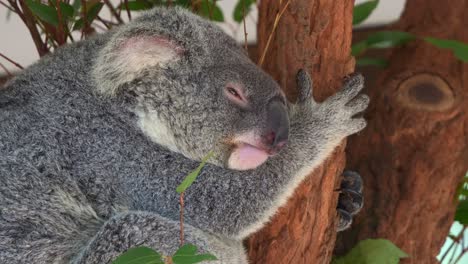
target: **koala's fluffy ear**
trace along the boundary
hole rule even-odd
[[[102,94],[111,96],[117,94],[120,87],[124,84],[130,82],[146,71],[150,71],[154,74],[156,74],[165,68],[181,59],[184,55],[185,49],[174,40],[167,36],[138,32],[139,33],[128,35],[124,34],[115,36],[101,51],[93,68],[93,76],[98,91]]]

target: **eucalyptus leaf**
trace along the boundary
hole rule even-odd
[[[199,12],[200,15],[207,18],[211,19],[213,21],[220,22],[224,22],[224,16],[222,11],[220,7],[216,4],[216,6],[211,0],[209,1],[203,1],[201,2],[201,6]],[[211,15],[210,11],[212,8],[212,17],[209,16]]]
[[[455,217],[455,221],[457,221],[461,224],[464,225],[468,225],[468,200],[461,200],[458,205],[456,210]]]
[[[205,165],[208,160],[212,157],[214,153],[211,150],[202,160],[202,161],[198,167],[187,175],[180,185],[176,188],[177,193],[181,194],[181,193],[186,191],[187,188],[191,186],[198,176],[202,169]]]
[[[451,50],[458,59],[464,61],[464,62],[468,62],[468,44],[453,40],[448,40],[429,37],[424,38],[424,40],[435,46],[443,49],[447,49]]]
[[[73,6],[64,2],[60,2],[60,9],[63,17],[67,20],[68,20],[74,16],[74,10]]]
[[[121,255],[115,260],[111,264],[164,264],[161,255],[157,252],[150,248],[142,246],[142,247],[131,248]]]
[[[354,7],[353,14],[353,25],[356,25],[361,23],[368,18],[373,11],[374,11],[377,6],[379,2],[378,0],[372,0],[357,5]]]
[[[335,258],[331,264],[398,264],[401,258],[405,258],[409,256],[390,241],[383,239],[368,239],[359,242],[349,253],[342,257]]]
[[[98,15],[102,8],[104,4],[99,2],[89,7],[89,8],[87,11],[86,17],[88,24],[91,24]],[[81,18],[77,20],[73,27],[73,30],[78,30],[82,28],[83,28],[84,24],[83,19]]]
[[[140,0],[137,0],[133,1],[129,1],[127,2],[128,6],[128,9],[132,11],[141,11],[150,9],[154,6],[151,2],[147,1]],[[126,8],[126,6],[123,2],[121,5],[121,8]]]
[[[33,14],[43,21],[54,26],[58,26],[58,19],[57,10],[52,6],[45,5],[38,1],[28,0],[24,1]]]
[[[238,0],[238,1],[233,11],[233,19],[237,22],[239,23],[243,21],[244,17],[244,15],[247,16],[250,13],[252,5],[255,3],[255,0]],[[244,14],[244,10],[245,10],[245,14]]]
[[[191,264],[198,263],[204,261],[206,261],[217,260],[217,259],[214,255],[210,254],[198,254],[197,256],[197,250],[198,250],[196,246],[191,244],[185,244],[177,250],[177,252],[172,256],[172,260],[174,264]]]
[[[380,31],[370,35],[366,40],[367,48],[389,48],[405,44],[410,41],[411,41],[417,38],[409,33],[401,31]]]

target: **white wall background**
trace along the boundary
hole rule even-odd
[[[4,54],[24,66],[26,66],[37,60],[38,56],[35,48],[27,29],[19,18],[13,14],[7,17],[8,10],[3,6],[0,5],[0,53]],[[405,0],[381,0],[378,7],[363,25],[365,26],[386,23],[396,20],[399,16],[404,5]],[[223,29],[240,41],[244,40],[243,28],[232,20],[232,16],[233,8],[238,0],[224,0],[218,2],[223,10],[226,22],[219,24]],[[256,42],[256,34],[257,10],[255,7],[246,20],[248,36],[248,42]],[[11,70],[16,70],[14,66],[0,58],[1,63]],[[356,0],[356,3],[363,2],[367,0]],[[0,74],[4,73],[0,69]]]

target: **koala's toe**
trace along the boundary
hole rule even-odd
[[[342,173],[343,178],[341,182],[340,187],[342,189],[352,190],[359,193],[362,193],[363,183],[362,179],[359,173],[349,170],[347,170]]]
[[[351,226],[352,222],[352,215],[350,214],[346,211],[341,209],[337,209],[338,218],[337,225],[337,231],[339,232],[347,229]]]
[[[298,93],[297,102],[303,102],[307,100],[311,99],[312,89],[312,80],[309,74],[304,69],[300,69],[302,70],[299,70],[296,76],[296,78]]]

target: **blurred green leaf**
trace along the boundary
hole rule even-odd
[[[176,0],[174,4],[178,6],[180,6],[186,8],[190,7],[191,5],[191,0]]]
[[[117,259],[112,262],[112,264],[164,264],[161,255],[152,249],[147,247],[135,247],[137,248],[132,248],[128,250],[117,258]]]
[[[71,5],[64,2],[60,2],[60,9],[63,17],[67,20],[68,20],[74,16],[74,9]]]
[[[74,15],[78,15],[80,11],[81,5],[81,0],[74,0],[73,4],[72,5],[72,6],[74,10]]]
[[[150,9],[154,6],[152,2],[141,0],[136,0],[134,1],[128,1],[128,9],[132,11],[141,11]],[[121,8],[125,8],[125,4],[123,2],[121,5]]]
[[[239,0],[235,6],[233,13],[233,19],[237,22],[239,23],[243,21],[244,15],[244,7],[245,9],[245,16],[247,16],[251,10],[251,6],[255,3],[255,0]]]
[[[187,175],[180,185],[176,188],[177,193],[181,194],[181,193],[186,191],[187,188],[191,186],[198,176],[202,169],[205,165],[208,160],[212,157],[214,153],[211,150],[202,160],[202,161],[198,167]]]
[[[379,2],[378,0],[371,0],[373,1],[368,1],[357,5],[354,7],[353,14],[353,25],[356,25],[361,23],[370,16],[370,14],[374,11],[377,6]]]
[[[424,40],[435,46],[443,49],[447,49],[451,50],[458,59],[463,61],[464,62],[468,62],[468,44],[453,40],[448,40],[429,37],[424,38]]]
[[[368,239],[359,242],[353,249],[344,256],[337,258],[332,261],[333,264],[398,264],[401,258],[405,258],[409,256],[390,241],[383,239]]]
[[[35,15],[41,20],[54,26],[58,26],[58,17],[56,9],[54,7],[46,5],[36,1],[30,0],[26,0],[25,2],[28,7],[32,12]]]
[[[351,53],[353,56],[357,56],[364,52],[367,48],[367,42],[364,40],[352,45],[351,49]]]
[[[414,40],[416,37],[410,33],[399,31],[381,31],[370,35],[367,39],[366,42],[368,48],[389,48],[405,44],[410,41]]]
[[[356,64],[359,66],[376,66],[384,68],[388,66],[388,61],[384,59],[374,58],[359,58],[356,60]]]
[[[457,221],[461,224],[464,225],[468,225],[468,200],[461,200],[458,205],[457,208],[455,215],[455,221]]]
[[[217,259],[214,255],[210,254],[201,254],[197,255],[197,248],[195,245],[189,244],[185,244],[177,250],[177,252],[172,256],[172,260],[174,264],[191,264],[198,263],[204,261],[217,260]]]
[[[222,11],[218,5],[214,5],[212,0],[208,1],[202,1],[201,4],[199,12],[200,15],[204,17],[211,19],[213,21],[219,22],[223,22],[224,20],[224,16]],[[210,9],[214,9],[212,11],[212,17],[210,18]]]
[[[89,25],[91,24],[98,15],[104,4],[100,2],[94,3],[96,4],[91,5],[87,11],[86,18]],[[79,30],[83,28],[84,24],[83,19],[81,18],[77,20],[73,27],[73,30]]]
[[[357,43],[352,46],[352,50],[351,52],[353,56],[357,56],[361,54],[368,49],[373,48],[389,48],[402,45],[417,38],[410,33],[399,31],[379,31],[368,36],[366,40],[361,41]]]

